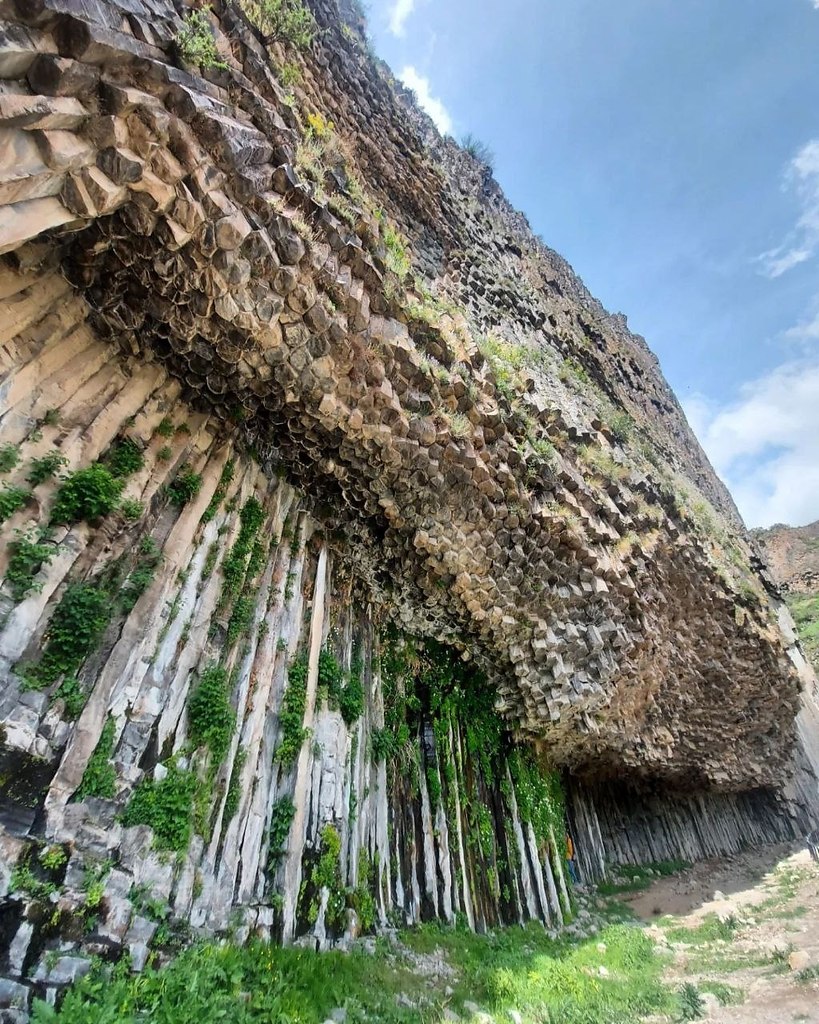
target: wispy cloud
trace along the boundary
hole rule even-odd
[[[771,278],[777,278],[794,267],[812,258],[819,250],[819,139],[813,139],[801,148],[785,170],[784,189],[795,192],[799,202],[801,213],[794,228],[781,245],[760,255],[759,260],[764,274]],[[814,4],[819,10],[819,0],[814,0]]]
[[[450,134],[452,129],[452,119],[441,100],[431,95],[429,79],[418,72],[414,66],[406,65],[398,76],[401,82],[407,87],[415,92],[419,105],[431,118],[442,134]]]
[[[404,36],[406,21],[413,12],[415,5],[415,0],[395,0],[390,12],[389,28],[392,34],[399,37]]]
[[[715,467],[728,485],[748,526],[767,526],[777,522],[801,525],[819,518],[819,460],[816,456],[816,439],[819,435],[819,360],[815,358],[785,363],[764,376],[745,384],[735,402],[720,406],[700,396],[684,402],[687,416]]]

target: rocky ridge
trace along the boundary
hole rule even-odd
[[[0,183],[0,302],[3,620],[0,629],[3,845],[9,951],[2,965],[21,985],[55,947],[97,954],[125,946],[139,961],[165,917],[217,932],[239,911],[242,931],[324,946],[387,922],[463,916],[472,927],[536,918],[560,926],[569,899],[560,849],[563,811],[556,781],[561,770],[587,876],[656,851],[698,857],[792,835],[814,816],[812,680],[770,581],[645,344],[599,307],[564,262],[534,237],[481,164],[435,131],[368,51],[354,10],[315,0],[320,32],[307,52],[264,41],[239,7],[218,7],[210,22],[223,67],[203,72],[178,60],[184,10],[164,0],[20,0],[2,5],[0,123],[8,159]],[[91,930],[81,941],[70,928],[80,916]],[[105,895],[89,909],[85,893],[97,884]],[[46,968],[35,984],[59,989]]]

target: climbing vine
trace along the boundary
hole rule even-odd
[[[291,664],[288,671],[288,679],[279,714],[281,741],[275,753],[275,760],[285,769],[291,767],[297,759],[303,743],[309,732],[304,727],[304,717],[306,705],[308,665],[306,656],[302,655]]]

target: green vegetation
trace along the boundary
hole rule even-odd
[[[29,529],[28,531],[16,530],[14,538],[9,544],[9,558],[5,579],[14,601],[19,602],[31,593],[39,591],[40,585],[35,583],[34,579],[44,565],[50,563],[55,553],[55,546],[49,542],[47,532]]]
[[[612,895],[622,893],[639,891],[649,887],[658,875],[663,877],[675,874],[691,866],[688,862],[680,860],[670,860],[635,866],[621,866],[618,870],[618,880],[599,883],[597,887],[599,893],[603,895]]]
[[[213,518],[224,500],[226,496],[228,488],[234,476],[235,470],[235,460],[229,459],[226,463],[222,471],[218,485],[202,517],[202,522],[207,523]]]
[[[114,445],[107,457],[106,462],[113,476],[119,478],[127,477],[140,470],[144,464],[144,456],[140,446],[133,438],[125,437]]]
[[[143,824],[150,826],[154,830],[156,848],[179,852],[187,849],[191,833],[193,802],[197,787],[197,780],[194,772],[181,769],[173,759],[164,766],[167,773],[160,781],[146,776],[135,789],[122,817],[124,826]]]
[[[99,741],[88,763],[76,795],[80,799],[91,797],[111,799],[115,796],[116,788],[116,773],[111,760],[113,755],[115,723],[110,716],[104,726]]]
[[[44,848],[39,855],[40,862],[46,870],[51,871],[59,870],[67,861],[67,854],[62,846],[56,844]]]
[[[461,147],[475,159],[489,168],[490,172],[494,167],[494,154],[490,148],[481,140],[471,133],[467,133],[461,138],[460,143]]]
[[[211,664],[204,670],[198,685],[189,698],[188,707],[188,730],[191,741],[198,746],[203,745],[209,749],[215,764],[221,762],[228,751],[236,720],[236,715],[230,704],[227,670],[216,664]]]
[[[819,594],[808,595],[791,593],[786,596],[787,603],[793,617],[806,654],[813,664],[819,671]]]
[[[188,466],[183,466],[172,483],[167,486],[167,494],[172,503],[180,507],[184,506],[200,492],[203,478]]]
[[[78,718],[84,707],[88,696],[75,676],[68,676],[59,684],[52,697],[52,703],[59,699],[63,699],[65,716],[69,721]]]
[[[58,490],[50,518],[54,524],[64,523],[68,524],[83,520],[92,522],[100,519],[114,510],[117,505],[123,485],[123,480],[113,475],[109,468],[98,463],[89,466],[69,474]]]
[[[172,420],[166,416],[159,423],[155,431],[156,434],[164,438],[169,438],[175,433],[175,429]]]
[[[681,927],[672,927],[666,933],[669,942],[685,942],[692,945],[700,945],[720,941],[728,941],[732,939],[738,926],[737,920],[732,916],[721,918],[714,914],[707,914],[700,924],[693,928]]]
[[[9,472],[17,466],[20,460],[20,450],[18,445],[9,444],[5,444],[0,447],[0,474],[4,474]]]
[[[152,538],[145,536],[142,540],[138,549],[138,555],[136,563],[123,582],[118,595],[118,600],[122,609],[127,612],[131,611],[139,598],[153,581],[156,571],[162,560],[162,554]]]
[[[318,672],[318,690],[320,699],[326,699],[330,707],[340,711],[345,722],[349,726],[363,714],[364,701],[363,686],[361,680],[361,663],[357,658],[354,662],[350,674],[345,678],[345,674],[334,655],[329,649],[323,648],[320,653]]]
[[[240,5],[250,21],[256,26],[268,42],[278,41],[298,49],[305,49],[309,47],[317,30],[315,19],[302,0],[240,0]]]
[[[47,627],[44,638],[46,646],[40,663],[25,668],[25,680],[30,687],[40,689],[54,682],[62,675],[74,675],[97,644],[103,633],[112,613],[110,596],[103,587],[93,583],[73,583],[68,586]]]
[[[134,522],[140,519],[144,513],[145,509],[142,503],[134,499],[127,498],[120,501],[119,509],[125,520],[129,522]]]
[[[16,512],[23,508],[31,496],[29,492],[21,488],[8,485],[4,485],[0,492],[0,523],[4,522]]]
[[[386,261],[387,268],[397,275],[403,281],[411,269],[411,262],[408,252],[406,242],[397,230],[388,223],[384,223],[381,230],[382,240],[386,250]]]
[[[196,65],[204,69],[216,68],[223,69],[228,66],[219,59],[212,28],[208,15],[210,7],[206,6],[198,10],[189,10],[183,18],[183,26],[176,37],[176,42],[180,55],[185,63]]]
[[[272,874],[286,851],[292,821],[295,814],[295,805],[290,797],[286,796],[280,798],[273,804],[268,835],[269,841],[267,868],[268,874]]]
[[[281,741],[275,753],[275,760],[285,769],[291,767],[297,759],[303,743],[309,732],[304,727],[304,718],[306,705],[308,664],[306,656],[302,655],[292,662],[288,671],[288,678],[279,713],[279,721],[281,733]]]
[[[31,459],[29,471],[26,478],[28,483],[35,487],[58,474],[61,468],[69,461],[59,450],[56,449],[40,457]]]
[[[632,436],[634,429],[634,422],[628,413],[624,411],[618,411],[612,415],[608,424],[611,434],[618,443],[625,444]]]
[[[240,532],[229,554],[222,563],[223,582],[223,599],[237,596],[241,591],[248,573],[248,567],[254,540],[264,520],[264,511],[260,503],[255,497],[251,497],[245,503],[240,512]]]
[[[168,445],[164,445],[157,450],[157,460],[161,462],[168,462],[172,458],[173,452],[172,448]]]
[[[699,991],[695,985],[687,982],[680,989],[678,996],[678,1021],[685,1021],[697,1020],[703,1017],[705,1012],[705,1005]]]

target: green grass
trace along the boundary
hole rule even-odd
[[[598,893],[604,896],[609,896],[624,893],[640,891],[647,888],[659,877],[666,877],[677,873],[689,867],[689,862],[678,860],[668,860],[637,866],[621,866],[618,870],[619,880],[602,882],[598,884],[597,889]]]
[[[698,987],[701,992],[709,992],[716,996],[722,1006],[737,1005],[743,1003],[745,998],[745,994],[743,990],[733,985],[719,981],[706,979],[698,982]]]
[[[325,953],[253,943],[245,947],[208,943],[190,947],[160,971],[150,966],[138,977],[127,974],[125,968],[98,967],[68,992],[59,1012],[38,1001],[33,1016],[34,1024],[57,1021],[63,1024],[132,1024],[149,1019],[154,1024],[209,1024],[229,1019],[232,1024],[321,1024],[337,1006],[347,1008],[347,1024],[377,1021],[386,1024],[435,1023],[443,1021],[446,1006],[461,1013],[464,999],[477,1003],[501,1020],[515,1008],[527,1024],[631,1024],[646,1014],[673,1008],[675,994],[661,983],[662,960],[654,954],[652,943],[638,926],[619,924],[608,926],[588,941],[550,940],[539,924],[481,935],[431,924],[400,935],[409,952],[378,939],[375,953]],[[414,969],[413,954],[441,949],[457,974],[447,977],[429,977]],[[398,1005],[402,994],[414,1006]]]
[[[695,946],[702,945],[718,941],[728,941],[732,940],[739,924],[734,918],[721,919],[715,914],[708,914],[697,927],[690,928],[682,926],[669,928],[665,934],[669,942],[684,942]]]
[[[417,952],[431,952],[437,948],[444,950],[458,977],[453,983],[456,999],[470,999],[503,1019],[509,1009],[517,1009],[526,1021],[554,1024],[616,1024],[637,1021],[641,1015],[662,1010],[670,1005],[671,995],[660,979],[664,963],[656,954],[650,940],[638,926],[619,923],[605,927],[592,939],[578,943],[566,939],[550,940],[539,925],[504,929],[481,937],[465,930],[453,930],[437,925],[427,925],[401,934],[406,945]],[[609,973],[605,977],[598,974],[601,966]]]

